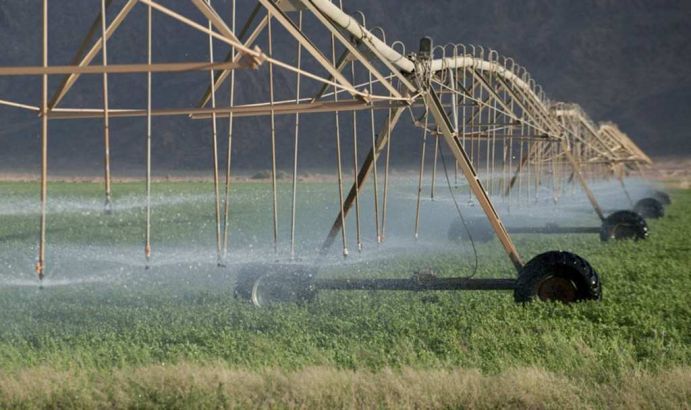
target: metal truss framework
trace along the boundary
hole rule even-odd
[[[233,118],[247,116],[266,116],[271,120],[273,170],[273,240],[277,244],[276,155],[276,115],[295,116],[295,142],[294,161],[297,168],[300,115],[330,112],[335,120],[340,211],[321,250],[326,254],[340,233],[344,255],[348,253],[345,222],[350,210],[356,208],[357,241],[360,248],[360,193],[366,181],[373,175],[377,241],[384,241],[390,145],[393,131],[407,110],[423,133],[420,182],[423,178],[426,137],[434,137],[433,182],[437,169],[437,158],[444,144],[452,157],[514,266],[519,270],[525,265],[495,209],[491,196],[510,201],[531,200],[540,186],[551,184],[556,199],[566,183],[577,178],[600,218],[605,216],[588,186],[588,180],[645,171],[652,162],[614,123],[595,125],[577,105],[551,102],[524,67],[490,49],[472,45],[454,44],[434,47],[429,39],[423,40],[418,53],[408,55],[400,41],[388,46],[382,29],[366,29],[364,19],[358,21],[327,0],[259,0],[244,25],[237,26],[234,0],[232,13],[220,13],[209,0],[188,0],[199,13],[188,17],[153,0],[128,0],[109,22],[106,17],[112,0],[101,0],[99,12],[69,66],[48,66],[49,23],[48,0],[43,0],[42,67],[0,67],[0,76],[40,76],[42,89],[40,105],[0,99],[0,105],[37,112],[41,121],[41,211],[39,253],[35,271],[41,280],[45,275],[46,216],[48,169],[47,156],[50,121],[90,118],[103,119],[105,200],[108,210],[111,203],[110,146],[109,119],[119,117],[147,117],[147,198],[151,195],[151,117],[184,115],[196,120],[211,121],[218,264],[223,263],[228,243],[228,224]],[[208,36],[209,61],[175,63],[152,63],[152,23],[155,12]],[[198,106],[187,108],[153,108],[151,79],[154,72],[205,72],[209,77],[209,87],[201,92]],[[138,64],[108,64],[108,41],[133,11],[147,12],[147,62]],[[370,112],[372,145],[361,164],[354,137],[353,183],[347,193],[343,191],[342,138],[339,122],[358,110]],[[147,74],[147,106],[136,108],[111,107],[109,103],[108,77],[124,73]],[[236,70],[255,70],[268,66],[268,98],[256,104],[234,104]],[[102,79],[103,107],[73,108],[60,106],[81,75],[101,75]],[[295,99],[276,101],[274,87],[275,69],[291,73],[296,76]],[[287,62],[275,57],[274,29],[295,43],[297,59]],[[229,120],[228,149],[224,168],[219,162],[217,122],[222,118]],[[310,18],[331,40],[331,48],[321,47],[303,29],[303,20]],[[148,198],[145,254],[148,262],[151,254],[150,202]],[[377,172],[380,156],[385,156],[385,175],[382,198]],[[292,254],[294,253],[296,171],[293,173]],[[215,57],[213,47],[220,42],[232,49],[222,60]],[[56,92],[48,98],[49,76],[63,76]],[[228,104],[218,101],[216,94],[225,83],[230,89]],[[377,113],[384,111],[383,124],[376,129]],[[312,96],[302,96],[312,86]],[[197,23],[201,15],[206,24]]]

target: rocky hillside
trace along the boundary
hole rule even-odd
[[[414,50],[420,37],[428,34],[438,43],[457,42],[480,44],[497,50],[526,66],[553,99],[580,103],[595,120],[614,120],[650,154],[660,156],[685,156],[691,153],[691,76],[687,75],[691,66],[691,2],[680,0],[457,0],[421,1],[403,0],[343,0],[348,11],[362,10],[367,15],[367,26],[384,26],[389,41],[401,40]],[[209,122],[191,121],[183,117],[155,119],[155,158],[158,168],[205,169],[209,160]],[[40,0],[14,0],[0,2],[0,65],[35,65],[40,63]],[[71,122],[51,121],[51,166],[75,168],[95,165],[101,160],[101,126],[98,120]],[[51,2],[51,64],[68,64],[88,25],[98,12],[97,0],[72,0],[68,2]],[[0,169],[31,168],[37,157],[39,127],[35,116],[0,106]],[[207,59],[205,37],[156,16],[157,61],[191,61]],[[268,131],[262,121],[239,120],[235,149],[237,166],[248,169],[266,168],[269,164]],[[209,78],[201,73],[181,75],[157,75],[154,82],[155,106],[170,107],[194,104]],[[145,61],[145,8],[140,5],[108,46],[111,63]],[[120,168],[143,163],[144,120],[112,120],[113,159]],[[333,121],[321,119],[306,123],[303,141],[305,167],[332,167],[333,158]],[[112,107],[140,106],[144,103],[143,76],[123,76],[111,80]],[[40,99],[38,78],[1,78],[0,97],[36,104]],[[100,90],[97,76],[82,79],[63,105],[72,107],[100,105]],[[419,149],[413,130],[404,128],[396,149],[399,162],[412,161]],[[244,77],[238,99],[251,102],[255,87],[263,87],[260,75]],[[292,138],[289,133],[279,139],[279,166],[290,166]],[[190,7],[186,3],[168,0],[163,3],[182,11]],[[255,2],[240,0],[241,20]],[[229,10],[228,0],[213,2],[219,10]],[[117,10],[125,0],[113,0],[113,10]],[[278,84],[288,84],[293,80],[282,75]],[[293,119],[281,118],[281,124],[289,124]],[[51,88],[57,87],[58,79],[51,80]]]

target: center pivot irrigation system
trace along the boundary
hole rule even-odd
[[[570,252],[549,251],[524,262],[500,218],[491,198],[511,204],[534,201],[539,190],[549,187],[556,202],[567,186],[579,185],[603,224],[595,228],[568,228],[552,225],[542,228],[516,228],[516,231],[549,233],[598,232],[603,240],[627,237],[646,238],[648,227],[640,214],[661,217],[664,194],[638,202],[634,211],[618,211],[606,216],[589,186],[589,180],[618,178],[627,197],[624,176],[648,172],[652,161],[613,123],[596,126],[578,106],[551,102],[524,68],[494,51],[473,45],[451,44],[436,47],[430,38],[423,38],[417,51],[407,53],[402,42],[387,43],[382,28],[367,29],[364,14],[353,18],[329,0],[257,0],[243,26],[236,26],[238,4],[232,0],[221,11],[208,0],[175,1],[177,11],[154,0],[126,0],[115,12],[112,0],[101,0],[99,12],[69,66],[48,65],[49,37],[49,0],[43,0],[42,67],[0,67],[0,76],[38,76],[43,80],[40,106],[0,99],[0,104],[36,112],[41,119],[40,237],[36,272],[42,281],[46,270],[46,219],[49,121],[92,118],[103,121],[106,211],[111,210],[110,140],[109,119],[125,117],[146,117],[142,135],[146,148],[146,201],[145,254],[147,267],[151,256],[151,142],[156,132],[151,122],[153,116],[189,116],[192,120],[211,121],[217,263],[225,263],[230,228],[231,154],[233,136],[245,133],[232,127],[237,117],[263,117],[270,121],[273,205],[273,244],[278,255],[278,202],[276,192],[276,139],[281,136],[294,138],[290,258],[288,263],[252,265],[239,271],[234,294],[260,305],[282,301],[309,301],[318,290],[513,290],[517,302],[536,298],[568,302],[601,298],[599,276],[586,260]],[[417,238],[427,140],[433,141],[432,197],[439,158],[461,222],[450,222],[449,237],[483,237],[472,220],[464,220],[449,177],[465,179],[468,198],[481,206],[489,238],[497,237],[518,275],[514,278],[439,277],[427,271],[405,279],[322,278],[318,268],[340,235],[343,255],[348,256],[347,217],[354,207],[357,248],[362,249],[360,208],[365,201],[361,194],[367,179],[372,179],[376,241],[381,244],[385,239],[390,152],[395,126],[408,115],[423,136],[414,231]],[[308,266],[294,262],[297,174],[301,117],[307,114],[326,116],[335,123],[335,134],[322,137],[335,144],[340,209],[315,263]],[[152,62],[154,17],[168,19],[196,30],[208,39],[209,61]],[[192,71],[208,76],[209,85],[196,106],[189,108],[153,108],[153,73]],[[129,15],[146,12],[147,36],[147,62],[135,64],[108,64],[108,42]],[[146,73],[146,108],[110,107],[108,77],[125,73]],[[81,75],[102,76],[102,108],[66,108],[59,105]],[[368,116],[370,142],[363,160],[358,145],[358,110]],[[347,143],[352,151],[352,187],[344,191],[345,175],[341,147]],[[228,121],[228,149],[223,166],[218,146],[218,122]],[[276,80],[279,72],[295,80],[280,88],[292,87],[291,99],[277,99]],[[239,87],[251,87],[257,102],[237,104],[235,100]],[[289,131],[278,130],[276,116],[293,116]],[[49,76],[62,76],[62,82],[49,100]],[[251,73],[254,82],[236,82],[238,69]],[[218,59],[213,50],[220,44],[231,49],[224,59]],[[228,99],[222,103],[216,94],[226,86]],[[344,136],[343,125],[350,121],[352,135]],[[384,166],[383,184],[379,179],[378,167]],[[454,157],[448,168],[445,151]],[[266,81],[266,87],[256,87],[257,81]]]

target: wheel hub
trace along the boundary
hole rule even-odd
[[[573,281],[566,278],[556,276],[552,276],[545,279],[538,284],[537,294],[540,299],[544,301],[556,300],[566,303],[576,302],[577,296],[577,288]]]
[[[616,239],[622,239],[635,238],[637,234],[636,228],[630,224],[616,224],[612,229],[612,237]]]

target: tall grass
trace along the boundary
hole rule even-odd
[[[233,369],[221,364],[202,365],[191,363],[183,363],[172,366],[152,366],[104,371],[75,370],[63,371],[42,367],[23,370],[16,373],[0,375],[0,406],[11,408],[220,408],[383,408],[406,409],[433,408],[469,408],[488,409],[504,407],[572,409],[597,407],[618,408],[688,408],[691,401],[691,368],[685,367],[656,372],[630,371],[610,383],[601,384],[595,380],[570,377],[535,368],[516,368],[494,375],[484,375],[477,370],[455,369],[383,369],[379,371],[338,369],[330,367],[309,367],[294,371],[275,369],[251,371]]]

